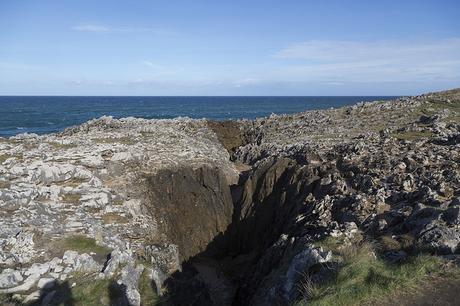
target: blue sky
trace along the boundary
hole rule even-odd
[[[404,95],[460,87],[460,1],[384,1],[245,1],[241,0],[225,1],[94,1],[1,0],[0,5],[0,95],[351,95]]]

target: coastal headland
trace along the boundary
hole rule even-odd
[[[101,117],[58,133],[45,135],[25,134],[0,139],[0,303],[50,305],[65,303],[72,305],[152,305],[160,303],[172,305],[345,305],[398,300],[398,294],[418,297],[413,291],[433,279],[441,286],[457,279],[460,247],[460,89],[386,101],[363,102],[349,107],[272,116],[255,120],[215,121],[184,118],[157,120]]]

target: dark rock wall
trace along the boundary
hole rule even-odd
[[[179,255],[181,262],[203,251],[214,237],[225,230],[231,221],[233,206],[230,189],[224,174],[219,169],[208,167],[203,167],[196,169],[182,167],[175,170],[168,169],[162,170],[155,175],[148,178],[148,184],[150,204],[149,211],[158,221],[159,231],[165,235],[168,242],[175,244],[179,247]]]

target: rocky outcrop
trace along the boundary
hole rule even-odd
[[[27,302],[40,299],[44,304],[56,302],[61,284],[80,274],[95,281],[113,280],[112,288],[122,289],[123,296],[115,295],[119,303],[142,305],[142,280],[147,276],[154,290],[167,303],[174,305],[290,305],[299,298],[298,286],[302,274],[319,277],[327,272],[326,266],[331,265],[331,255],[317,244],[326,237],[341,237],[346,241],[365,239],[376,241],[392,240],[393,247],[381,250],[383,257],[392,262],[402,261],[414,251],[454,256],[460,252],[460,142],[460,90],[381,102],[361,103],[351,107],[286,115],[276,115],[251,121],[215,122],[182,118],[172,120],[116,119],[104,117],[67,130],[60,134],[38,136],[26,134],[0,140],[0,292]],[[84,285],[76,279],[75,287]]]

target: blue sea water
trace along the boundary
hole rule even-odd
[[[361,101],[388,100],[396,97],[359,96],[301,97],[282,97],[278,96],[250,97],[131,97],[124,96],[114,97],[48,96],[0,96],[0,136],[7,137],[25,132],[43,134],[61,131],[67,127],[80,124],[88,120],[106,115],[110,115],[116,118],[132,116],[150,119],[171,118],[186,116],[193,118],[205,118],[217,120],[238,119],[252,119],[269,115],[273,113],[284,114],[299,112],[306,110],[331,108],[354,104]]]

